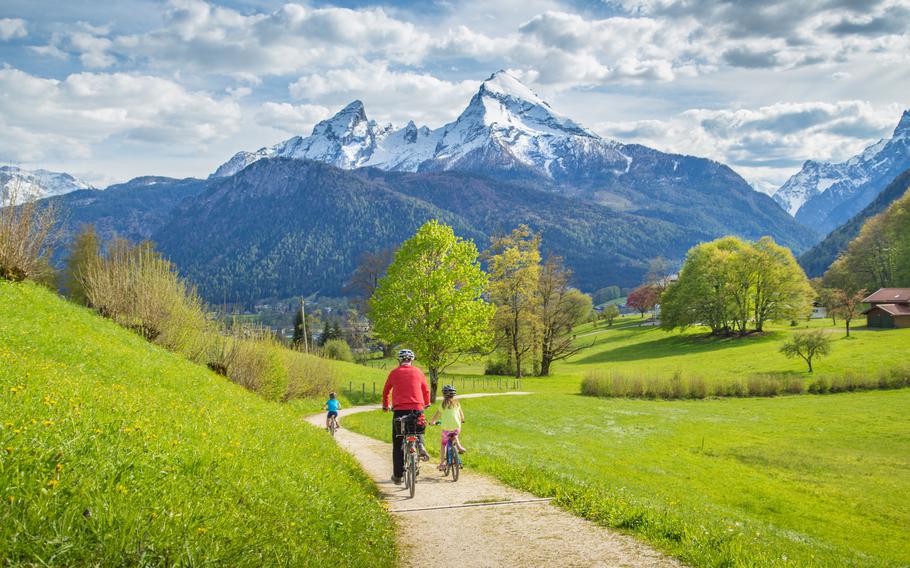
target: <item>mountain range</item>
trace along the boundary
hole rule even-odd
[[[847,247],[852,240],[858,236],[863,226],[868,219],[883,212],[895,201],[905,194],[910,188],[910,168],[899,175],[864,208],[845,223],[827,235],[823,240],[799,257],[799,263],[810,277],[821,277],[828,268]]]
[[[767,235],[800,252],[818,240],[815,234],[798,223],[766,195],[755,191],[731,168],[708,159],[662,152],[643,146],[604,139],[556,111],[513,76],[499,71],[485,81],[456,120],[435,130],[410,123],[399,129],[370,120],[362,103],[355,100],[331,118],[316,125],[308,137],[297,136],[259,151],[238,153],[205,180],[138,179],[90,197],[83,191],[54,199],[68,206],[70,229],[87,220],[104,221],[103,232],[153,239],[210,301],[245,301],[315,292],[339,294],[362,253],[400,244],[428,219],[441,219],[483,248],[491,235],[504,233],[524,222],[542,234],[545,251],[564,256],[582,290],[592,290],[608,285],[633,286],[639,283],[650,259],[659,256],[679,260],[696,243],[732,233],[752,240]]]
[[[883,139],[869,146],[861,153],[842,163],[806,161],[800,171],[794,175],[774,194],[773,198],[802,224],[815,230],[820,235],[826,235],[849,220],[875,199],[889,183],[910,166],[910,109],[903,114],[891,138]]]
[[[0,203],[6,203],[11,195],[15,196],[16,206],[30,199],[41,199],[60,195],[79,190],[97,190],[93,186],[66,173],[54,172],[42,169],[34,170],[27,170],[12,166],[1,166],[0,171]]]

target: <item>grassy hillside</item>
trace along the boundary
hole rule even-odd
[[[273,404],[181,358],[152,345],[120,327],[33,285],[0,282],[0,395],[3,412],[0,435],[0,557],[13,564],[48,565],[129,565],[216,564],[236,566],[285,565],[394,565],[393,524],[375,497],[373,487],[349,456],[337,448],[326,434],[303,423],[302,414],[316,410],[318,403]]]
[[[544,496],[556,496],[561,504],[579,515],[635,534],[696,566],[899,566],[910,564],[910,543],[905,536],[910,523],[910,498],[905,490],[910,481],[910,390],[824,396],[667,402],[593,399],[574,395],[556,394],[465,400],[466,421],[463,438],[468,466],[492,473],[508,483]],[[346,427],[383,439],[388,437],[388,416],[372,413],[348,417]]]

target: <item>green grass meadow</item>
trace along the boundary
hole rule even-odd
[[[319,401],[297,401],[290,404],[272,403],[117,326],[34,285],[0,282],[0,555],[4,565],[65,566],[102,565],[191,565],[388,566],[395,565],[394,526],[361,468],[322,431],[304,423],[301,417],[318,410]]]
[[[910,563],[910,543],[905,535],[910,522],[910,407],[910,390],[833,395],[694,401],[654,401],[590,398],[566,393],[464,400],[466,419],[463,441],[469,450],[464,459],[468,466],[494,475],[507,483],[542,496],[555,496],[563,507],[599,523],[634,534],[687,562],[699,566],[903,566]],[[378,412],[347,417],[345,427],[388,440],[388,417]]]
[[[809,380],[822,374],[871,373],[905,363],[910,341],[910,330],[875,331],[855,324],[850,338],[829,320],[814,320],[797,326],[773,325],[765,334],[742,338],[710,338],[700,329],[668,333],[627,315],[610,327],[585,325],[576,330],[578,343],[592,344],[570,360],[556,364],[552,378],[523,378],[522,388],[537,393],[529,396],[464,400],[467,417],[464,433],[468,467],[487,472],[514,486],[557,499],[558,503],[581,516],[635,535],[695,566],[910,566],[910,541],[906,537],[910,514],[910,389],[837,394],[672,401],[592,398],[578,395],[580,382],[592,369],[657,378],[678,372],[716,382],[760,373]],[[807,373],[801,360],[788,360],[777,351],[790,333],[818,327],[829,329],[834,339],[831,355],[817,361],[815,375]],[[345,426],[383,440],[389,438],[387,417],[378,412],[347,417]],[[482,363],[474,361],[456,367],[459,375],[482,372]]]

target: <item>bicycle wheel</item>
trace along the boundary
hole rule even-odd
[[[409,487],[409,493],[411,498],[413,498],[415,494],[416,488],[416,456],[414,453],[410,453],[408,463],[408,469],[411,480],[411,483]]]
[[[404,484],[406,488],[410,488],[411,484],[411,479],[409,470],[408,465],[408,458],[407,443],[405,442],[402,447],[403,458],[402,462],[404,465],[403,477],[404,479]]]
[[[458,481],[460,472],[461,464],[457,451],[454,447],[454,443],[450,443],[450,448],[449,452],[451,457],[452,463],[452,471],[453,481],[456,482]]]
[[[445,466],[444,473],[445,478],[450,474],[452,462],[451,463],[450,448],[450,444],[447,444],[445,453],[444,466]]]

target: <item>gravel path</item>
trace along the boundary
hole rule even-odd
[[[631,537],[613,532],[571,514],[527,493],[510,488],[489,477],[468,469],[463,471],[457,484],[440,475],[433,460],[422,465],[415,497],[411,500],[403,486],[396,486],[391,481],[391,445],[341,428],[336,434],[336,441],[357,459],[378,487],[397,523],[401,566],[412,567],[432,565],[443,567],[622,567],[681,566],[678,562],[650,548]],[[377,404],[341,410],[341,416],[378,409]],[[447,544],[453,544],[460,552],[450,559],[440,555]],[[309,423],[324,427],[324,414],[308,417]],[[503,501],[512,503],[450,508],[448,506]],[[523,393],[460,395],[460,397],[527,394]],[[438,443],[437,437],[429,434],[428,443]],[[470,463],[470,445],[466,444],[469,450],[464,459]],[[426,510],[414,510],[434,507],[448,507]]]

